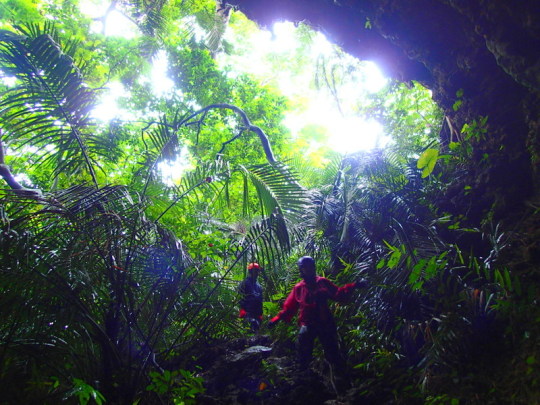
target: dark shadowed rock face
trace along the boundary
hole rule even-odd
[[[537,194],[540,157],[539,115],[540,99],[540,2],[510,2],[506,0],[308,0],[231,0],[248,16],[266,27],[279,20],[305,21],[326,34],[330,40],[342,46],[344,50],[359,58],[375,61],[387,75],[403,81],[417,80],[432,90],[434,99],[443,109],[449,120],[458,130],[465,124],[481,116],[488,116],[488,137],[475,151],[466,177],[450,191],[452,195],[442,202],[448,211],[458,213],[466,208],[471,221],[479,221],[488,210],[494,209],[495,218],[501,219],[521,211],[525,200]],[[457,98],[456,91],[463,89],[462,106],[457,112],[452,107]],[[487,153],[490,158],[489,166],[478,165],[478,160]],[[472,185],[472,192],[463,193],[463,184]]]

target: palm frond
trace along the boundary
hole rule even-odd
[[[307,198],[306,191],[299,185],[295,174],[291,172],[289,166],[279,163],[247,167],[241,167],[242,171],[255,187],[261,206],[261,211],[267,218],[276,212],[294,221],[300,219],[305,209],[307,202]],[[247,188],[247,183],[245,183],[244,194],[248,193]],[[243,203],[247,203],[246,198]]]
[[[0,98],[0,111],[8,140],[16,140],[15,145],[20,148],[31,146],[38,148],[39,154],[38,161],[56,163],[55,173],[65,170],[73,171],[84,166],[96,184],[95,171],[96,161],[95,154],[107,155],[106,145],[94,135],[88,133],[88,129],[92,124],[90,112],[96,103],[96,93],[87,87],[72,58],[63,52],[57,42],[47,33],[41,33],[35,37],[18,35],[3,29],[0,33],[0,70],[18,79],[17,85],[5,91]]]
[[[216,55],[222,48],[222,42],[229,22],[230,14],[233,6],[228,4],[224,4],[216,3],[216,11],[214,17],[214,22],[213,26],[207,35],[206,40],[207,45],[212,55]]]
[[[180,241],[153,221],[148,221],[143,214],[144,204],[123,187],[108,187],[101,189],[79,186],[44,196],[39,205],[12,193],[3,193],[1,201],[5,219],[0,237],[2,280],[0,287],[3,293],[2,304],[11,303],[22,310],[17,314],[12,314],[2,326],[2,343],[6,353],[14,358],[26,359],[30,347],[40,348],[39,352],[31,355],[44,363],[58,356],[59,352],[77,367],[77,373],[86,378],[104,378],[102,365],[106,364],[122,374],[122,385],[129,386],[134,378],[139,378],[155,352],[166,346],[166,331],[172,319],[186,315],[185,303],[193,299],[193,295],[187,288],[192,280],[185,275],[192,262]],[[138,358],[138,371],[124,365],[133,363],[133,358]],[[93,353],[93,356],[80,359],[81,353]]]
[[[171,186],[163,186],[161,182],[151,183],[149,181],[142,192],[153,201],[151,211],[157,215],[155,221],[157,221],[166,215],[169,216],[183,215],[188,208],[200,207],[201,204],[206,204],[207,208],[213,204],[216,199],[221,195],[221,189],[219,185],[221,180],[227,180],[229,170],[226,161],[218,160],[198,165],[194,170],[185,172],[179,184]],[[210,201],[208,204],[207,196]]]
[[[338,152],[332,153],[328,157],[330,161],[321,168],[316,166],[301,156],[296,156],[285,160],[284,163],[291,167],[294,171],[298,173],[300,182],[308,188],[318,184],[332,184],[332,183],[336,177],[336,173],[341,169],[342,157]]]
[[[120,0],[118,2],[120,6],[126,13],[138,26],[145,35],[153,36],[162,32],[164,28],[166,20],[162,11],[167,2],[166,0],[144,1],[146,0]]]

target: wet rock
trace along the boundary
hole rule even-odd
[[[257,345],[259,346],[253,346],[246,349],[239,353],[234,353],[226,357],[225,361],[230,363],[247,362],[258,362],[262,359],[270,355],[272,349],[271,347],[263,346]]]
[[[268,405],[299,404],[308,404],[317,405],[336,398],[336,393],[326,376],[313,370],[300,371],[295,363],[293,355],[283,355],[277,356],[273,353],[281,353],[283,350],[273,345],[267,337],[261,336],[248,337],[225,343],[219,350],[214,350],[214,354],[220,353],[219,357],[213,360],[211,367],[202,373],[207,391],[205,395],[199,398],[199,403],[211,405],[220,404],[264,404]]]

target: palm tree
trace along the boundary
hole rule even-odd
[[[41,195],[17,192],[12,171],[5,165],[1,173],[13,190],[4,190],[1,196],[2,228],[0,265],[3,275],[0,288],[2,292],[1,352],[3,384],[6,399],[14,402],[77,395],[71,388],[83,381],[89,389],[101,392],[109,402],[131,403],[138,398],[157,394],[146,391],[150,371],[185,366],[188,351],[194,344],[236,333],[230,315],[236,296],[226,277],[253,256],[269,263],[280,263],[291,247],[291,225],[298,221],[305,202],[304,191],[288,167],[272,159],[270,144],[265,144],[269,163],[250,166],[234,165],[220,157],[210,162],[201,162],[176,185],[165,185],[157,174],[157,163],[173,155],[178,146],[178,132],[181,128],[202,126],[211,109],[225,109],[241,115],[243,119],[239,134],[247,130],[256,131],[264,144],[264,132],[250,124],[244,112],[233,106],[221,105],[151,123],[145,129],[146,150],[136,175],[128,186],[102,185],[98,172],[120,156],[110,139],[95,128],[89,114],[95,104],[96,92],[88,87],[69,52],[65,53],[53,28],[32,26],[15,32],[0,31],[0,70],[17,79],[16,85],[5,90],[0,101],[2,116],[2,142],[15,157],[11,162],[17,169],[26,168],[34,181],[43,188],[51,184],[43,179],[49,173],[57,180],[54,191],[44,190]],[[245,231],[230,238],[226,252],[213,259],[195,255],[177,235],[184,233],[177,218],[187,218],[201,234],[224,222],[209,207],[207,200],[220,209],[231,203],[231,190],[237,190],[236,176],[242,179],[240,197],[247,218],[249,209],[257,208]],[[27,165],[17,161],[17,155],[27,157]],[[39,382],[29,391],[25,385],[31,381]]]
[[[483,264],[472,252],[464,253],[457,242],[460,236],[475,231],[470,229],[456,230],[452,238],[439,230],[443,223],[432,201],[429,179],[423,181],[417,168],[388,151],[345,158],[326,168],[334,176],[325,186],[311,191],[312,208],[307,216],[307,231],[306,246],[328,262],[328,266],[338,280],[349,281],[360,276],[370,280],[369,290],[359,293],[354,305],[339,307],[338,315],[350,357],[361,364],[364,372],[359,379],[359,384],[375,384],[364,388],[377,392],[384,389],[377,381],[397,387],[418,383],[427,393],[462,392],[464,396],[478,380],[454,385],[448,375],[481,375],[496,379],[493,366],[494,353],[506,351],[501,314],[494,310],[498,299],[504,299],[507,288],[517,282],[506,273],[508,281],[501,284],[494,281],[505,278],[492,268],[491,258],[499,249],[496,242]],[[397,363],[411,372],[394,374],[395,370],[389,363]],[[484,235],[486,239],[497,241],[500,237]],[[372,381],[365,373],[377,375]]]

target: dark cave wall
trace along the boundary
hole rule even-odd
[[[466,207],[472,221],[480,221],[490,209],[498,220],[512,217],[524,209],[524,202],[536,196],[539,190],[540,158],[539,120],[540,100],[540,2],[496,0],[368,0],[364,1],[342,0],[232,0],[234,4],[250,18],[267,27],[277,20],[304,21],[325,33],[328,38],[356,57],[375,61],[387,75],[402,81],[416,80],[432,90],[434,99],[443,109],[449,121],[458,132],[464,124],[483,116],[488,116],[488,135],[486,140],[476,147],[467,176],[448,190],[445,209],[458,213]],[[463,89],[462,106],[457,112],[452,109],[459,89]],[[491,162],[488,166],[478,163],[486,152]],[[472,186],[472,192],[466,194],[462,189],[464,184]],[[368,20],[372,28],[365,28]]]
[[[499,66],[519,83],[532,90],[540,88],[540,60],[538,56],[540,48],[540,1],[516,1],[498,0],[492,1],[448,0],[444,2],[458,11],[474,25],[474,31],[484,39],[486,48],[493,54]]]

